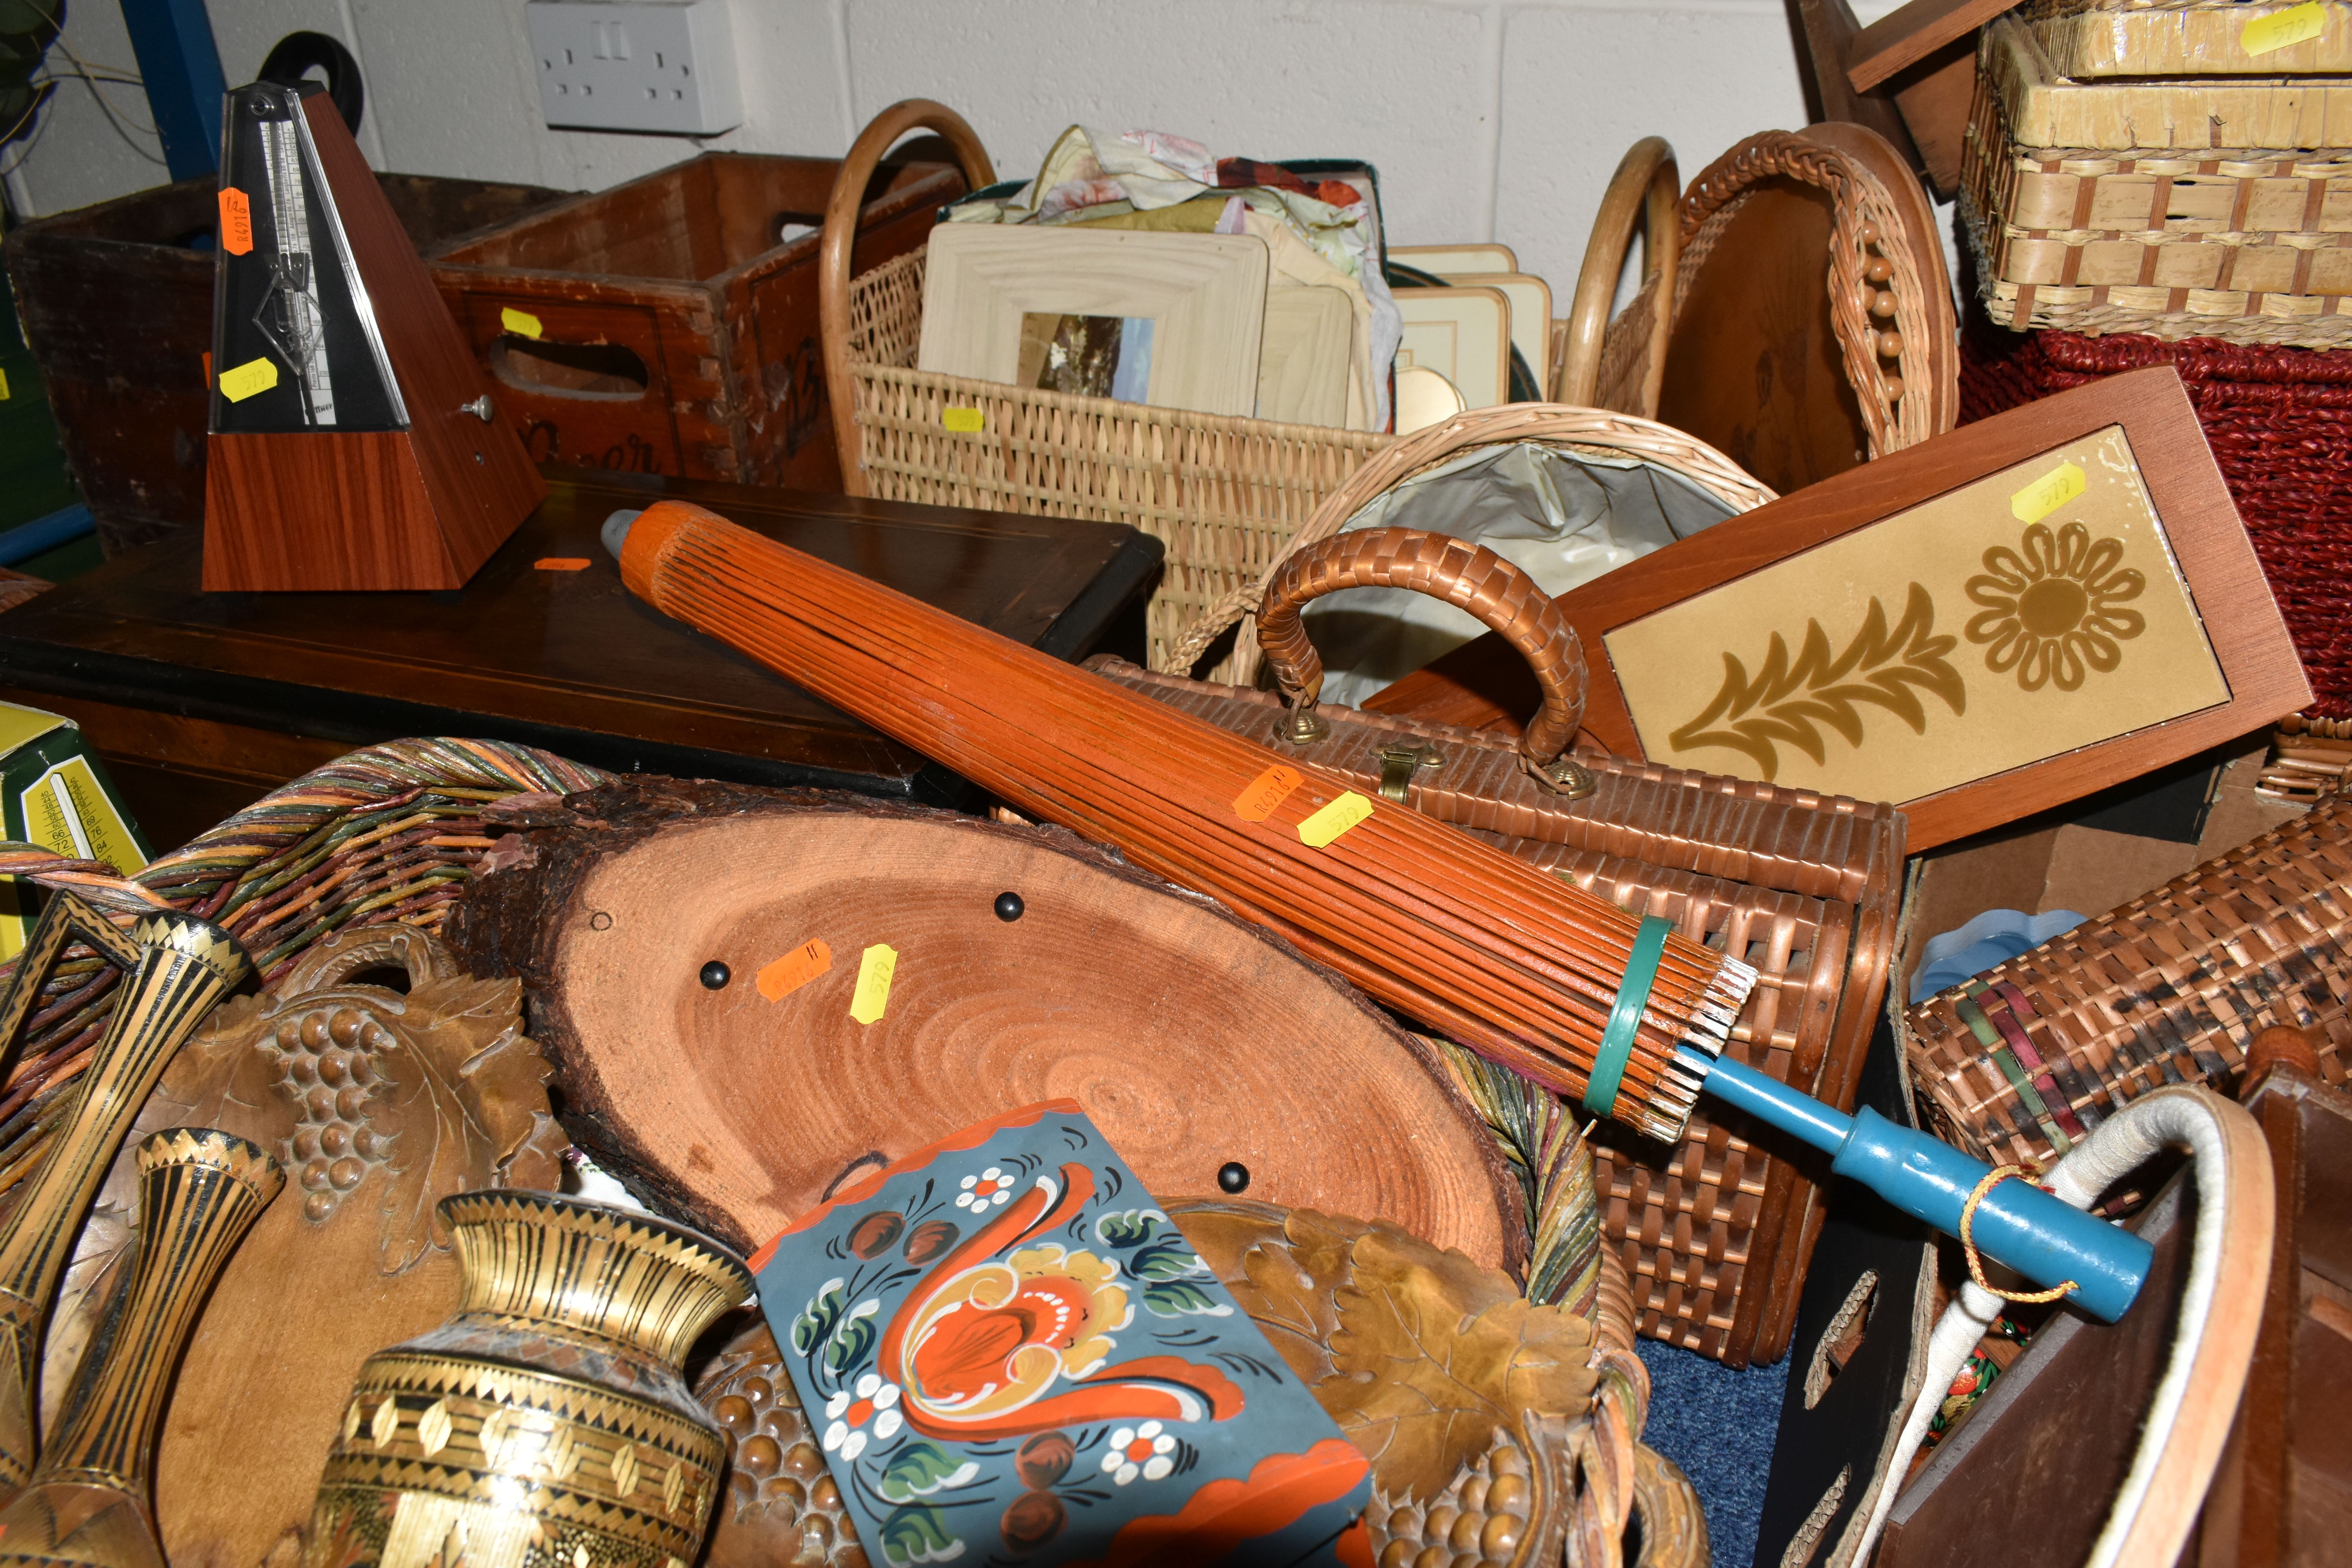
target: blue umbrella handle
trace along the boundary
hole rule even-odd
[[[1708,1093],[1832,1154],[1834,1173],[1864,1185],[1897,1208],[1948,1234],[1958,1236],[1963,1208],[1992,1168],[1910,1128],[1891,1121],[1864,1107],[1851,1118],[1733,1059],[1706,1061]],[[2102,1321],[2116,1321],[2129,1309],[2149,1270],[2151,1244],[2021,1179],[1991,1184],[1977,1204],[1970,1228],[1978,1251],[2046,1288],[2071,1285],[2066,1300]],[[1701,1054],[1685,1049],[1685,1059],[1699,1066]]]

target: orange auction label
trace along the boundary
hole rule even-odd
[[[572,557],[546,557],[538,559],[534,563],[535,570],[567,573],[586,570],[592,563],[589,558]]]
[[[1268,768],[1253,781],[1234,801],[1234,810],[1244,821],[1263,822],[1303,781],[1301,774],[1288,766],[1277,764]]]
[[[830,969],[829,946],[823,940],[812,940],[764,966],[757,973],[756,983],[760,994],[770,1002],[778,1001]]]
[[[226,186],[218,191],[219,226],[219,239],[222,248],[231,255],[245,256],[252,250],[252,229],[249,202],[245,192],[234,186]]]

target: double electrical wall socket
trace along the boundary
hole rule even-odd
[[[742,121],[733,38],[725,0],[530,0],[526,10],[546,122],[553,127],[711,136],[733,128]]]

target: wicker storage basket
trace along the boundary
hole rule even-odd
[[[33,845],[0,843],[0,871],[47,887],[68,888],[123,926],[154,907],[184,910],[223,924],[246,945],[266,986],[315,941],[335,930],[398,921],[434,931],[491,843],[481,813],[489,803],[517,795],[587,789],[610,775],[529,747],[488,741],[410,740],[365,748],[295,781],[126,879],[101,862],[68,859]],[[75,944],[44,990],[0,1091],[0,1194],[33,1171],[104,1026],[120,972]]]
[[[2319,7],[2316,31],[2296,25],[2315,9],[2302,0],[2030,0],[2020,11],[2056,71],[2066,78],[2244,76],[2302,76],[2352,72],[2352,11],[2340,4]],[[2298,38],[2280,46],[2280,37]]]
[[[2000,333],[1973,321],[1962,340],[1962,419],[1972,420],[2109,375],[2169,363],[2180,374],[2315,693],[2309,714],[2331,720],[2352,717],[2352,353],[2239,346],[2210,339],[2168,343],[2142,334],[2093,337],[2056,331]]]
[[[2352,79],[2070,80],[2058,75],[2025,24],[2005,16],[1984,27],[1958,200],[1986,310],[1997,324],[2094,332],[2138,331],[2167,339],[2211,334],[2234,342],[2333,346],[2352,342]]]
[[[2314,1037],[2326,1080],[2341,1086],[2352,1044],[2352,802],[2338,797],[2193,869],[2168,885],[1905,1011],[1906,1058],[1930,1120],[1947,1139],[1990,1161],[2047,1162],[2129,1100],[2165,1084],[2210,1082],[2227,1089],[2257,1034],[2274,1024],[2299,1027]]]
[[[826,303],[827,374],[845,460],[844,488],[855,495],[1124,523],[1166,544],[1164,574],[1148,609],[1149,659],[1153,668],[1185,668],[1169,661],[1187,629],[1219,598],[1260,580],[1323,499],[1393,437],[1208,415],[1033,390],[917,370],[925,251],[914,250],[851,280],[845,244],[835,244],[835,217],[845,193],[859,190],[882,152],[911,129],[931,128],[958,144],[975,188],[992,176],[967,124],[939,104],[896,105],[869,125],[844,161],[828,224],[822,287],[840,301]],[[1215,665],[1215,679],[1246,682],[1255,673],[1253,629],[1241,626],[1236,645]]]

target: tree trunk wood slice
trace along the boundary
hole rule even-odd
[[[520,974],[572,1138],[645,1197],[749,1251],[852,1179],[1008,1109],[1055,1097],[1079,1100],[1155,1194],[1213,1194],[1229,1162],[1246,1167],[1250,1198],[1384,1218],[1433,1243],[1516,1271],[1526,1249],[1518,1189],[1483,1123],[1434,1057],[1337,976],[1206,899],[1176,889],[1069,835],[829,795],[643,778],[507,810],[520,835],[496,848],[447,927],[451,945],[478,975]],[[897,954],[881,1017],[855,1019],[863,953],[879,944]],[[761,973],[818,942],[825,963],[788,991]],[[999,918],[1003,893],[1021,899],[1018,919]],[[715,960],[729,974],[715,990],[701,976]]]

